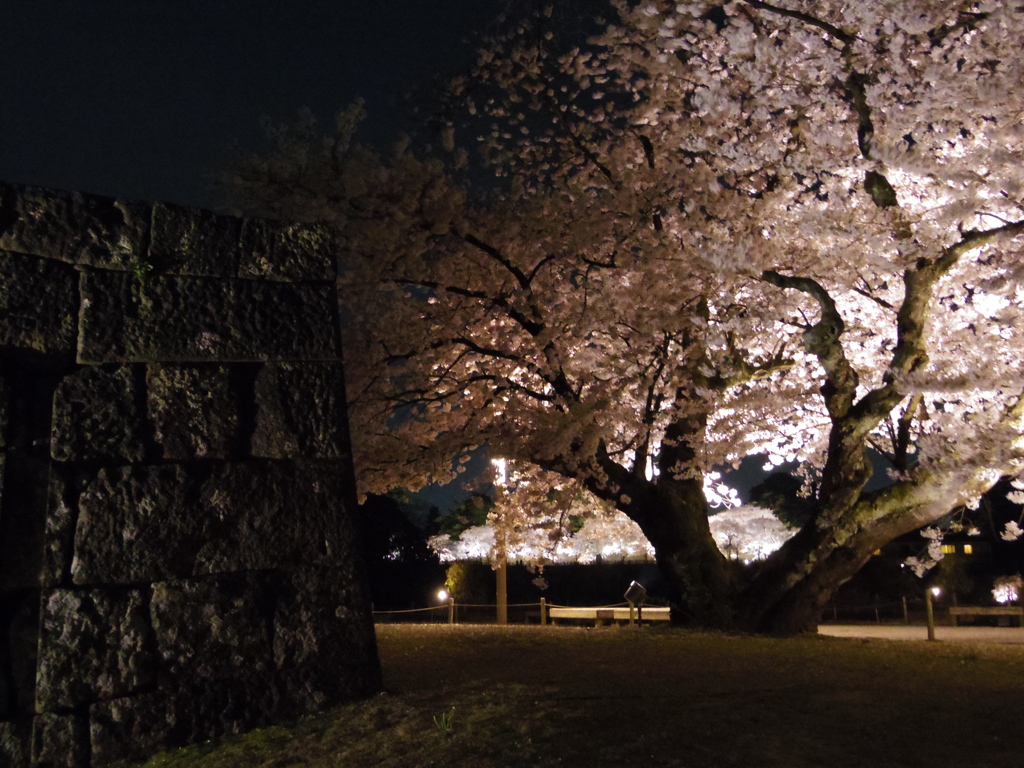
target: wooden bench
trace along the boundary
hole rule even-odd
[[[573,620],[592,621],[597,625],[602,625],[611,622],[627,622],[631,619],[629,607],[614,607],[610,608],[594,607],[550,607],[546,610],[553,623],[557,620]],[[670,621],[670,609],[666,607],[651,606],[642,608],[642,618],[643,622],[654,621]]]
[[[982,607],[959,606],[957,607],[951,607],[949,611],[953,626],[957,626],[960,617],[996,616],[1006,616],[1017,617],[1018,623],[1024,629],[1024,607],[1014,606]]]

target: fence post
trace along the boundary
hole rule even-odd
[[[904,595],[902,598],[903,613],[904,619],[904,623],[909,626],[909,616],[906,596]]]
[[[546,600],[543,596],[540,599],[540,625],[547,625],[547,611]],[[1022,621],[1022,626],[1024,626],[1024,621]]]
[[[448,624],[455,624],[455,602],[454,597],[448,597]]]

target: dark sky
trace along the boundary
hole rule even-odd
[[[213,200],[203,178],[223,163],[233,142],[245,148],[259,147],[261,115],[286,121],[307,105],[325,123],[356,95],[366,98],[371,115],[362,138],[371,142],[392,140],[396,114],[404,110],[403,94],[418,83],[456,74],[472,60],[475,36],[491,27],[503,4],[499,0],[0,0],[0,180],[79,190],[129,199],[161,200],[209,207]]]

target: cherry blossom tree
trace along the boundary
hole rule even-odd
[[[542,12],[484,51],[477,69],[451,89],[466,111],[442,130],[434,158],[402,146],[388,158],[351,144],[354,110],[344,114],[336,136],[281,132],[275,151],[240,166],[238,193],[283,216],[320,219],[336,227],[345,252],[354,421],[361,476],[368,487],[446,476],[452,459],[480,447],[580,484],[636,522],[655,550],[680,618],[779,633],[811,630],[829,598],[882,544],[974,500],[1002,476],[1022,472],[1024,393],[1019,374],[1024,231],[1024,10],[1014,2],[792,0],[678,3],[615,3],[617,17],[584,46],[565,50]],[[800,460],[812,474],[809,523],[765,561],[750,583],[737,583],[710,531],[704,478],[714,467],[759,451],[773,464]],[[870,448],[889,457],[892,482],[869,493]],[[473,143],[497,183],[480,185]]]

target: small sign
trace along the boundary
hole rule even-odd
[[[647,590],[634,579],[629,586],[624,596],[627,601],[634,605],[643,605],[647,597]]]

